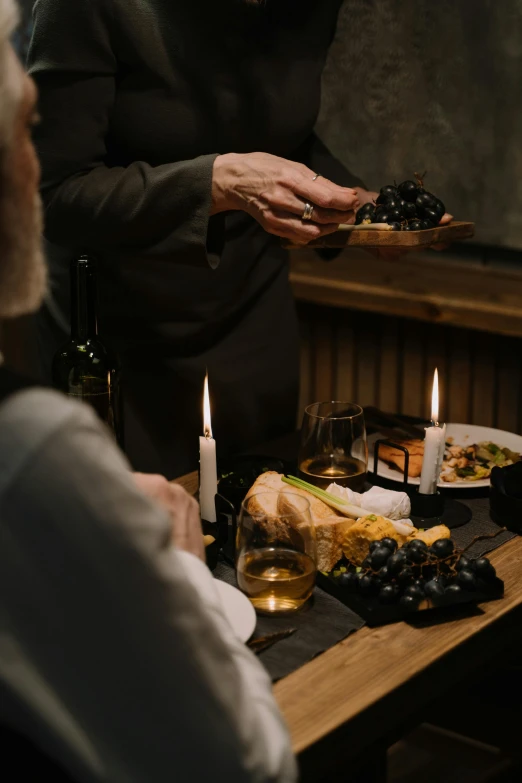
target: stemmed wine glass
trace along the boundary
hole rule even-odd
[[[368,455],[365,422],[363,409],[357,404],[339,401],[313,403],[305,409],[301,432],[301,442],[299,454],[299,471],[301,478],[323,489],[333,482],[359,492],[363,487],[367,477]]]

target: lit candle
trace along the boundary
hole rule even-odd
[[[217,476],[216,443],[212,436],[210,407],[208,385],[208,373],[205,378],[204,387],[203,416],[204,428],[204,435],[200,437],[200,488],[199,497],[201,518],[209,522],[216,522],[215,496],[217,493]]]
[[[439,401],[438,370],[435,368],[432,396],[432,426],[426,428],[426,432],[422,470],[421,474],[419,492],[426,495],[436,494],[445,450],[446,430],[446,425],[439,425]]]

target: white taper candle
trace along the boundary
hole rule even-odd
[[[203,419],[204,421],[204,435],[200,437],[200,486],[199,497],[201,518],[209,522],[217,522],[215,504],[215,496],[217,493],[217,469],[216,442],[212,436],[211,419],[208,386],[208,374],[205,378],[204,391]]]
[[[431,414],[432,422],[432,426],[426,429],[426,435],[424,445],[424,455],[419,489],[419,493],[428,495],[436,493],[438,484],[445,450],[446,432],[446,425],[439,425],[439,399],[438,370],[435,368],[432,395],[432,410]]]

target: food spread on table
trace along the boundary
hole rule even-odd
[[[466,445],[454,444],[452,438],[447,438],[440,478],[447,483],[453,483],[458,481],[473,482],[489,478],[493,467],[505,467],[521,460],[522,455],[502,445],[487,441]],[[408,439],[396,441],[408,450],[409,455],[408,476],[414,478],[421,476],[425,442],[421,440]],[[404,452],[390,445],[381,444],[379,448],[379,457],[389,465],[403,471],[405,460]]]
[[[320,574],[340,589],[339,595],[354,596],[371,608],[376,605],[382,610],[392,606],[403,612],[446,606],[480,594],[485,601],[489,592],[499,597],[499,583],[494,568],[486,557],[472,559],[457,548],[446,525],[440,523],[428,529],[416,528],[409,518],[411,503],[407,494],[375,487],[361,494],[333,483],[324,491],[298,478],[270,471],[259,476],[246,496],[250,512],[262,518],[266,535],[273,540],[291,542],[293,533],[281,519],[290,511],[295,511],[294,493],[308,498],[317,542],[317,567]]]
[[[404,444],[409,454],[409,476],[421,479],[415,494],[388,490],[377,486],[361,493],[335,482],[326,485],[322,477],[318,487],[303,479],[270,468],[263,458],[248,467],[252,483],[245,497],[245,482],[238,482],[237,469],[228,471],[220,491],[243,490],[236,540],[236,570],[239,586],[260,613],[296,611],[312,597],[314,582],[354,610],[371,626],[402,620],[406,614],[426,610],[441,610],[457,604],[482,602],[503,597],[503,585],[487,557],[470,558],[467,550],[477,540],[496,536],[499,530],[477,536],[462,550],[451,537],[450,527],[457,527],[470,520],[465,505],[445,498],[436,487],[441,474],[448,481],[477,481],[489,475],[494,467],[512,466],[522,460],[522,455],[501,444],[502,432],[488,440],[462,445],[472,436],[461,431],[453,436],[439,420],[438,370],[433,378],[431,427],[427,427],[424,440],[414,437],[416,429],[397,439],[397,445]],[[318,414],[320,438],[316,445],[316,457],[330,455],[332,463],[346,457],[352,442],[335,423],[351,417],[336,417],[330,413]],[[405,453],[380,440],[380,456],[391,465],[404,470]],[[205,410],[205,433],[210,433],[210,411]],[[201,474],[207,471],[208,463],[201,459]],[[212,534],[213,524],[207,523],[206,535]],[[207,536],[205,544],[214,544]]]
[[[361,597],[372,598],[382,606],[397,604],[403,610],[418,610],[451,603],[457,598],[462,598],[464,593],[488,592],[489,587],[496,579],[495,568],[485,556],[473,560],[458,550],[450,537],[450,531],[443,525],[415,533],[406,540],[398,541],[392,530],[379,518],[360,519],[349,532],[354,539],[345,543],[344,554],[346,561],[338,564],[331,575],[340,587]]]
[[[442,467],[441,479],[446,482],[452,483],[458,480],[469,481],[475,481],[490,477],[493,467],[505,467],[521,460],[522,455],[512,451],[508,448],[486,441],[464,447],[459,445],[453,445],[452,439],[448,438],[448,442]]]

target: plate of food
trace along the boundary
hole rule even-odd
[[[439,484],[439,488],[462,490],[489,486],[491,470],[495,467],[504,467],[522,460],[522,436],[504,431],[480,426],[448,423],[446,433],[446,450]],[[380,445],[379,450],[378,476],[402,484],[405,457],[403,452],[390,446]],[[408,484],[419,485],[424,451],[424,441],[420,439],[395,439],[397,444],[406,448],[410,454]],[[373,469],[373,456],[376,441],[383,437],[376,433],[368,438],[370,461],[370,469]]]
[[[428,529],[417,529],[410,518],[411,502],[407,494],[375,486],[363,493],[357,493],[333,483],[324,491],[299,478],[268,471],[257,479],[248,495],[268,490],[285,495],[282,507],[287,509],[293,494],[303,495],[309,500],[311,519],[314,526],[317,545],[317,584],[360,615],[371,626],[387,624],[426,614],[437,614],[454,606],[499,599],[503,596],[503,583],[497,576],[493,566],[487,558],[471,558],[456,545],[447,526],[440,524]],[[278,514],[267,510],[267,520],[272,526]]]
[[[472,558],[456,546],[447,527],[443,524],[425,531],[412,527],[407,537],[398,531],[391,521],[373,514],[358,520],[346,531],[343,541],[343,555],[332,571],[318,574],[318,585],[359,614],[370,627],[437,614],[465,604],[475,604],[503,598],[504,586],[489,559],[484,557]]]

